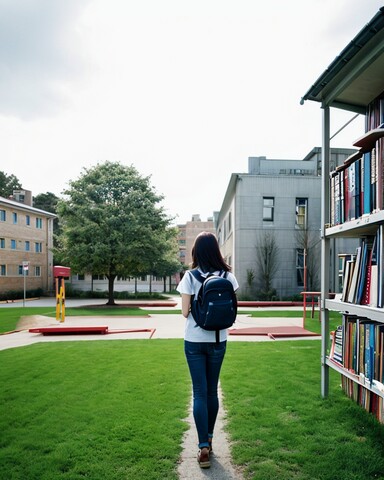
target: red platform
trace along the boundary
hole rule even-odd
[[[133,333],[150,332],[150,339],[156,330],[157,329],[139,329],[117,330],[108,330],[108,326],[70,326],[66,327],[62,326],[56,327],[41,327],[28,329],[30,333],[39,333],[45,335],[62,335],[91,334]]]
[[[290,337],[311,336],[318,336],[318,334],[309,331],[301,327],[295,326],[277,326],[275,327],[254,327],[237,329],[233,329],[229,330],[229,335],[263,335],[268,336],[273,339],[276,338]]]

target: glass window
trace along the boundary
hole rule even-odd
[[[41,253],[42,251],[42,243],[40,242],[36,242],[35,245],[35,252],[37,253]]]
[[[3,264],[1,265],[0,266],[0,275],[2,276],[6,276],[6,266],[7,265]]]
[[[39,266],[35,266],[35,275],[36,277],[40,277],[41,275],[41,267]]]
[[[42,229],[42,218],[36,218],[36,228],[41,229]]]
[[[6,211],[4,210],[0,210],[0,221],[6,221]]]
[[[12,214],[13,224],[17,224],[18,222],[18,216],[16,212],[13,212]]]
[[[5,247],[5,238],[0,238],[0,248],[4,249]]]
[[[18,274],[20,275],[24,275],[24,273],[27,277],[29,274],[29,270],[23,268],[23,265],[19,265],[18,268]]]
[[[30,241],[25,241],[25,251],[30,251]]]
[[[274,197],[263,197],[263,221],[273,221],[274,219]]]
[[[30,215],[26,215],[26,225],[29,226],[30,224]]]
[[[296,262],[297,282],[297,286],[303,287],[304,285],[304,249],[300,248],[299,248],[297,249],[296,250]]]
[[[308,199],[306,198],[296,198],[296,226],[298,226],[302,228],[306,228],[307,226],[307,213]]]
[[[15,250],[17,245],[16,246],[16,241],[15,239],[11,239],[11,249],[14,250]]]

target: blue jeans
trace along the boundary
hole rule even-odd
[[[212,438],[219,407],[218,392],[217,390],[221,366],[225,355],[226,347],[226,341],[218,343],[212,343],[194,342],[184,341],[184,347],[185,353],[191,376],[193,388],[193,414],[197,430],[199,443],[198,448],[209,447],[208,438]]]

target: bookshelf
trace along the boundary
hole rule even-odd
[[[321,393],[323,397],[329,395],[329,368],[341,374],[343,389],[347,395],[376,416],[384,424],[384,201],[383,197],[384,165],[384,6],[376,14],[342,51],[315,82],[302,98],[302,103],[307,100],[320,102],[323,113],[322,146],[321,262],[321,301],[320,308],[322,341],[321,354]],[[331,108],[342,109],[365,115],[365,134],[351,142],[358,150],[334,171],[330,172],[330,122]],[[344,252],[351,254],[351,272],[353,261],[357,266],[355,283],[348,283],[342,278],[343,291],[336,295],[334,299],[329,299],[331,268],[339,269],[339,265],[332,265],[331,245],[336,238],[359,238],[360,258],[352,252]],[[329,330],[329,311],[342,312],[342,324],[334,333]],[[375,267],[375,282],[367,282],[369,265]],[[344,287],[353,289],[344,293]]]

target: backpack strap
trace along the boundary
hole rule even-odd
[[[196,279],[197,280],[201,283],[203,283],[205,279],[204,278],[197,269],[191,269],[193,270],[189,270],[189,271]]]

